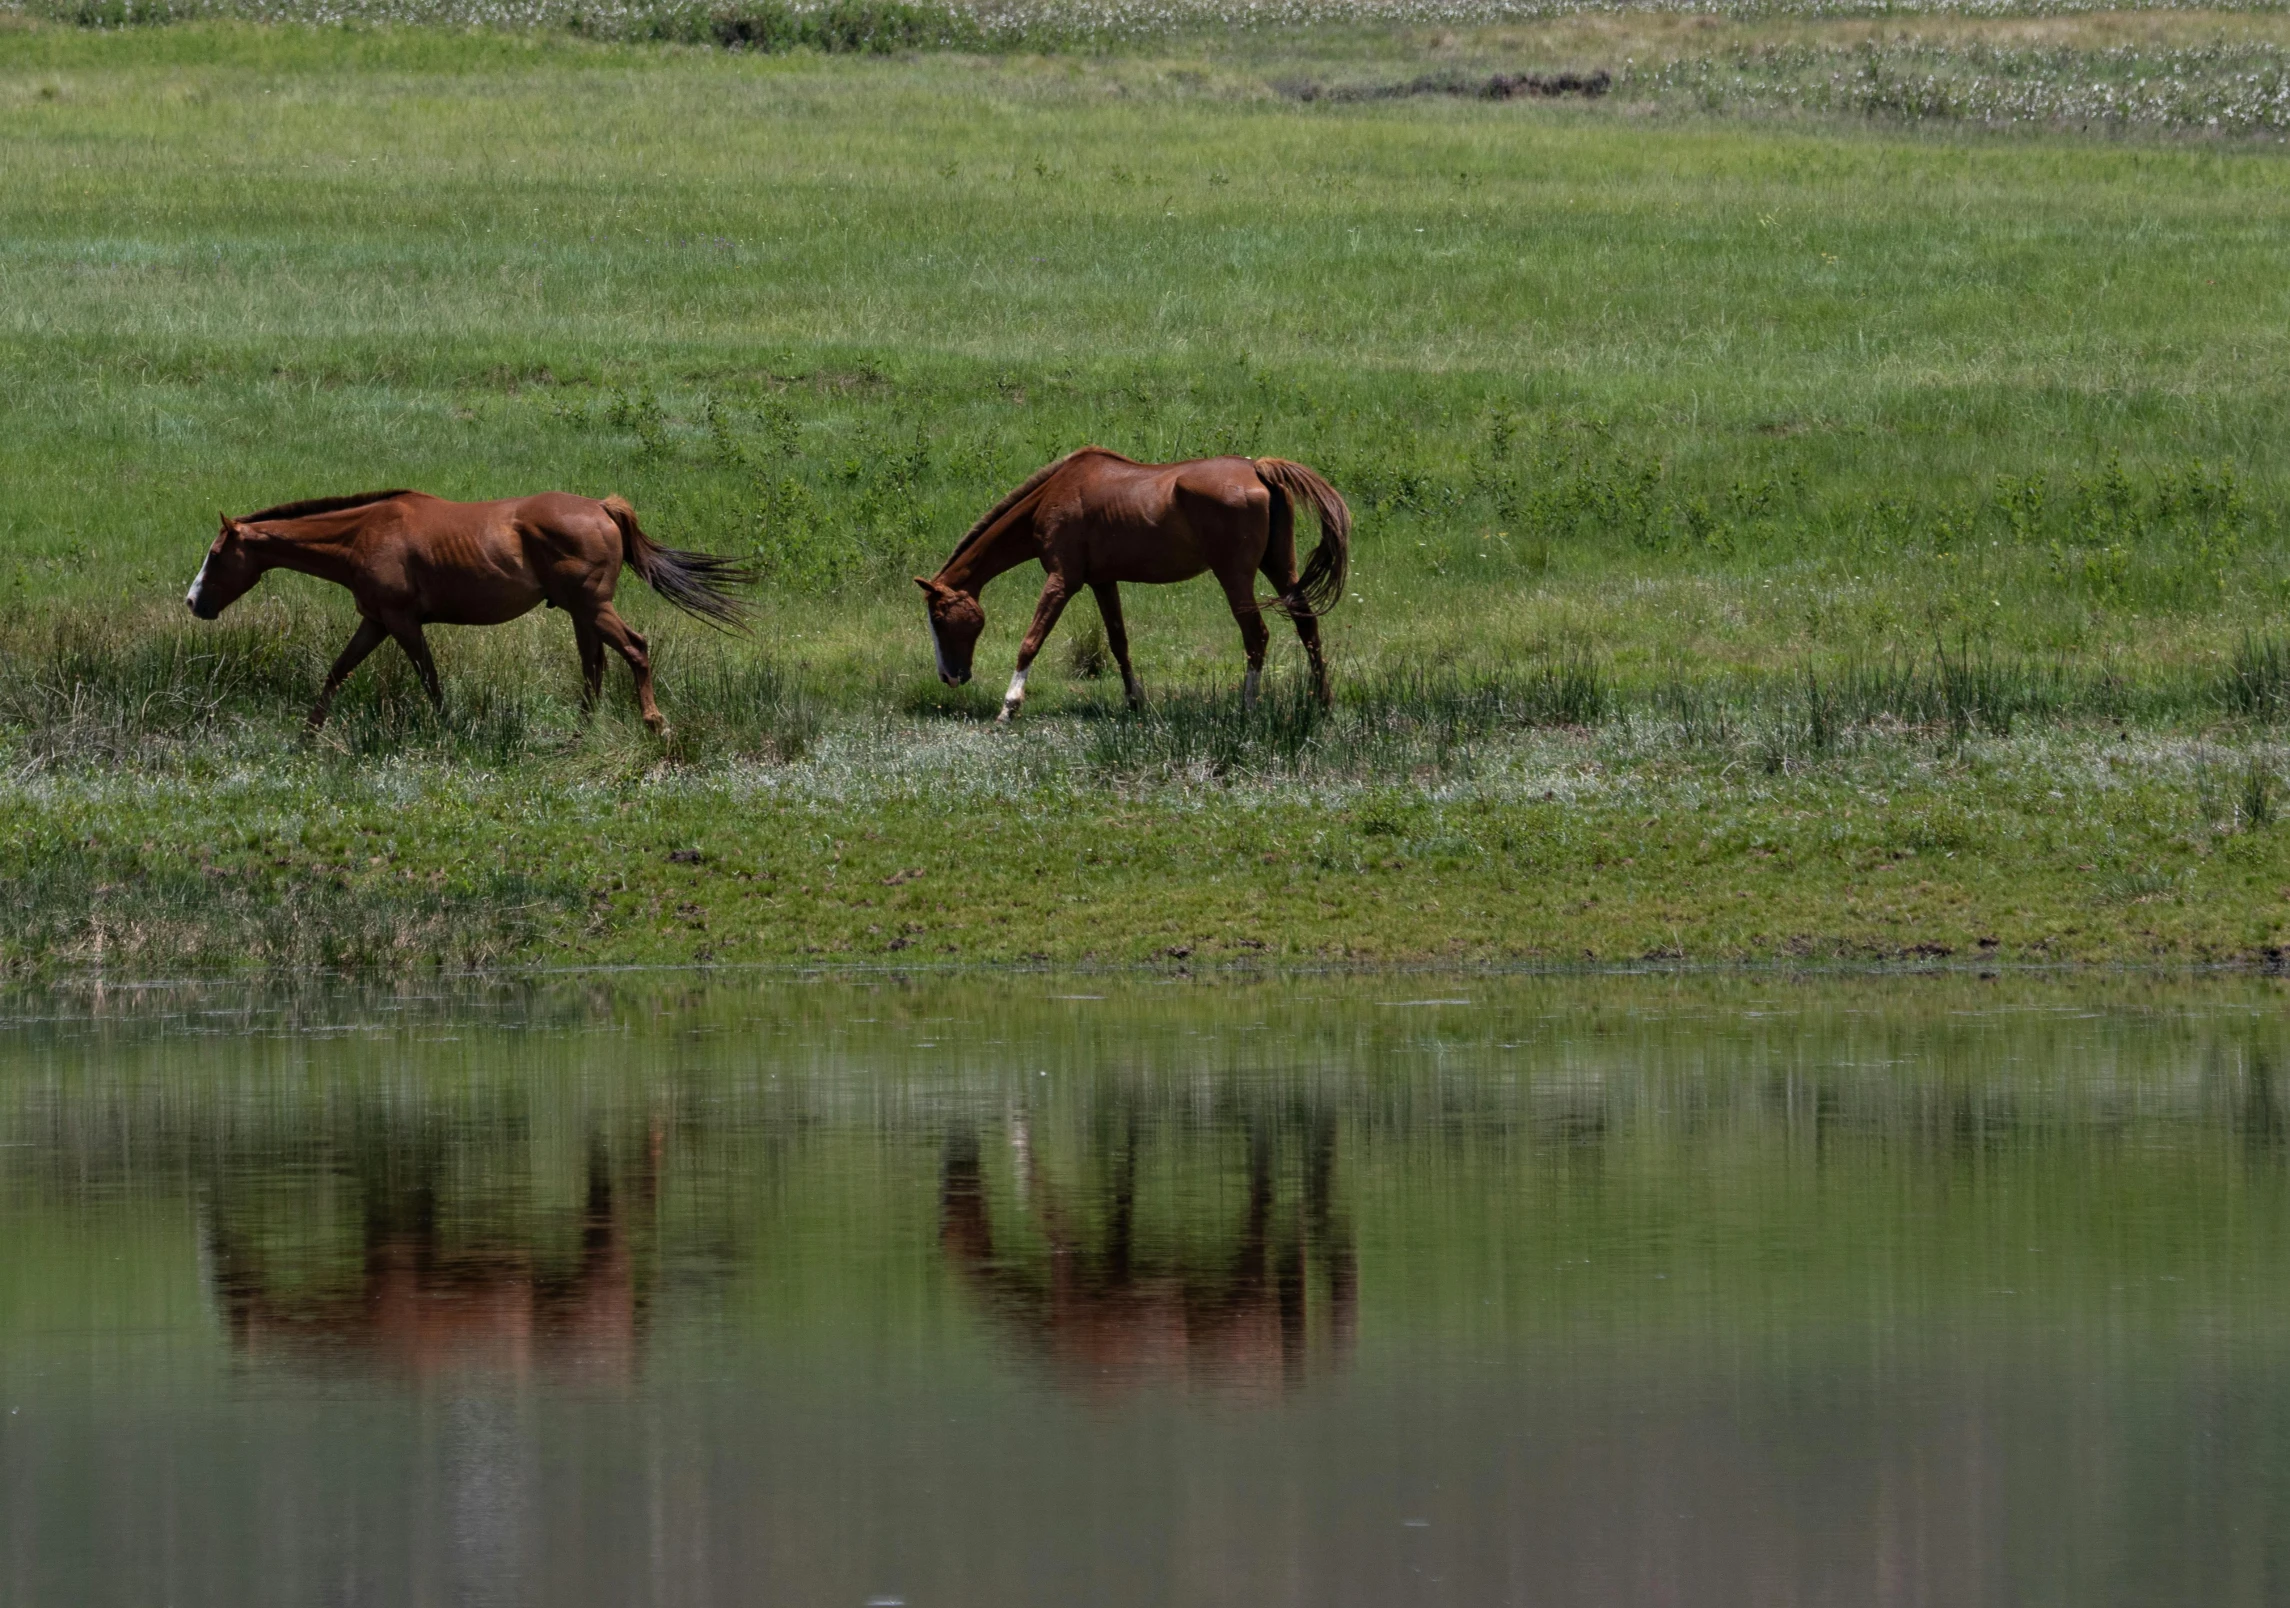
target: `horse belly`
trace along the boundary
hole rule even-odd
[[[453,625],[491,625],[509,622],[532,610],[544,600],[544,592],[530,574],[509,574],[494,570],[467,570],[428,577],[423,586],[423,619],[429,623]]]
[[[1213,567],[1192,531],[1179,522],[1134,517],[1106,520],[1089,546],[1088,569],[1091,579],[1144,584],[1171,584],[1193,579]]]
[[[1130,552],[1123,555],[1120,563],[1093,566],[1091,578],[1149,584],[1172,584],[1191,580],[1208,571],[1209,564],[1196,553],[1163,552]]]
[[[544,600],[538,589],[534,589],[523,597],[498,596],[481,599],[465,599],[433,606],[424,612],[424,621],[431,624],[480,626],[507,623],[529,612]]]

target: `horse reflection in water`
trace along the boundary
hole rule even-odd
[[[249,1239],[232,1232],[219,1212],[212,1239],[217,1284],[231,1340],[244,1355],[347,1360],[420,1379],[456,1371],[525,1376],[538,1368],[624,1382],[635,1372],[644,1305],[631,1233],[631,1213],[648,1213],[656,1194],[660,1137],[653,1133],[630,1189],[617,1188],[603,1144],[590,1145],[577,1248],[571,1258],[548,1258],[530,1233],[479,1234],[472,1243],[454,1243],[441,1227],[432,1167],[418,1167],[411,1187],[369,1174],[363,1184],[362,1275],[351,1288],[306,1293],[273,1271]]]
[[[1093,1233],[1072,1199],[1046,1173],[1023,1119],[1010,1127],[1019,1206],[1048,1245],[1047,1263],[1012,1251],[1016,1233],[998,1234],[977,1132],[965,1126],[950,1133],[942,1166],[941,1237],[945,1258],[999,1321],[1071,1388],[1101,1396],[1156,1382],[1266,1396],[1290,1390],[1348,1360],[1356,1327],[1357,1267],[1352,1234],[1332,1203],[1336,1129],[1331,1114],[1311,1113],[1284,1137],[1303,1140],[1300,1188],[1282,1189],[1280,1132],[1269,1120],[1251,1120],[1245,1130],[1245,1185],[1237,1217],[1207,1249],[1151,1250],[1141,1246],[1138,1230],[1139,1121],[1133,1108],[1124,1123],[1099,1128],[1105,1180],[1101,1231]]]

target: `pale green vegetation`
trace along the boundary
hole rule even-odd
[[[1868,954],[2250,957],[2279,948],[2290,857],[2274,843],[2285,695],[2285,171],[2266,139],[2111,134],[2187,117],[2101,119],[2103,134],[1957,132],[1983,113],[1823,99],[1831,59],[2088,83],[2147,58],[2248,65],[2283,46],[2282,18],[2178,13],[1893,23],[1615,13],[1529,24],[1244,32],[1226,49],[850,59],[506,33],[189,26],[100,32],[24,22],[0,32],[0,603],[6,963],[148,966],[920,954],[931,958]],[[663,753],[616,707],[583,731],[564,621],[437,635],[452,707],[438,722],[388,650],[350,685],[327,741],[303,748],[298,716],[351,620],[343,598],[283,577],[208,627],[178,602],[221,510],[395,483],[470,498],[549,486],[629,496],[663,540],[757,556],[770,576],[753,643],[712,639],[629,588],[679,734]],[[1122,716],[1086,602],[1069,613],[1017,737],[980,731],[1032,596],[1023,572],[996,586],[977,687],[938,686],[912,587],[980,508],[1040,462],[1091,439],[1149,459],[1232,451],[1299,457],[1328,473],[1360,513],[1354,593],[1330,620],[1340,703],[1322,720],[1284,684],[1253,719],[1233,707],[1238,641],[1214,589],[1129,590],[1130,625],[1154,710]],[[1486,75],[1605,71],[1607,96],[1485,100]],[[843,848],[940,881],[827,900]],[[702,842],[746,884],[662,858]],[[1741,60],[1739,94],[1692,64]],[[954,878],[989,914],[943,910]],[[1778,856],[1787,887],[1744,899]]]

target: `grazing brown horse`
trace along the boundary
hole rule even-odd
[[[1090,445],[1038,471],[973,525],[935,578],[915,578],[925,595],[941,679],[951,685],[968,682],[984,615],[978,595],[988,580],[1029,560],[1039,560],[1048,575],[999,717],[1008,721],[1022,704],[1029,669],[1074,591],[1086,584],[1094,593],[1131,707],[1141,702],[1120,607],[1118,582],[1166,584],[1213,572],[1239,625],[1247,658],[1243,702],[1255,702],[1269,636],[1253,582],[1260,571],[1278,590],[1268,605],[1290,616],[1306,651],[1322,705],[1331,697],[1316,619],[1341,598],[1348,562],[1351,515],[1341,496],[1312,469],[1286,460],[1226,457],[1154,466]],[[1317,512],[1323,536],[1300,574],[1297,567],[1293,509],[1300,502]]]
[[[236,520],[228,516],[184,600],[195,616],[211,621],[273,568],[292,569],[343,585],[352,593],[363,621],[330,671],[308,719],[313,732],[323,724],[338,686],[387,637],[399,642],[433,702],[442,706],[442,691],[422,629],[426,624],[487,625],[508,622],[546,603],[570,615],[584,671],[583,708],[592,708],[601,690],[605,646],[614,648],[630,666],[644,721],[657,734],[668,730],[655,701],[646,639],[623,622],[612,603],[623,562],[668,601],[705,622],[739,626],[743,606],[722,588],[752,582],[748,571],[723,557],[663,548],[642,533],[631,505],[617,497],[596,500],[555,492],[489,502],[458,503],[407,489],[287,503]]]

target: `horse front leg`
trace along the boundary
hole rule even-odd
[[[1143,707],[1141,688],[1132,668],[1129,647],[1117,584],[1107,581],[1090,583],[1098,605],[1108,644],[1122,675],[1127,705],[1133,711]]]
[[[1316,699],[1323,710],[1332,707],[1332,692],[1319,633],[1317,617],[1297,590],[1298,578],[1291,521],[1276,518],[1273,536],[1260,568],[1282,598],[1305,651],[1313,677]]]
[[[1019,648],[1014,675],[997,722],[1009,723],[1024,701],[1026,683],[1031,665],[1056,623],[1070,595],[1070,585],[1063,577],[1053,573],[1046,582],[1030,627]]]
[[[328,717],[332,700],[341,685],[389,634],[386,629],[370,618],[364,618],[331,668],[319,694],[307,717],[306,730],[313,735],[322,728]]]
[[[1291,618],[1308,659],[1314,682],[1316,700],[1323,711],[1332,708],[1332,690],[1316,617],[1300,599],[1296,603]]]

